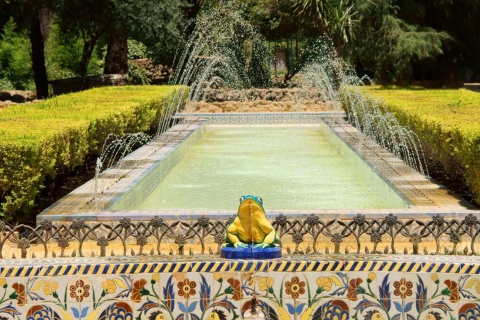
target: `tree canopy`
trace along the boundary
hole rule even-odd
[[[309,54],[308,44],[320,37],[332,42],[339,55],[361,74],[366,74],[376,81],[382,83],[410,83],[416,80],[433,81],[440,85],[458,85],[465,81],[480,81],[480,42],[477,33],[480,27],[480,2],[475,0],[366,0],[164,0],[160,1],[134,0],[0,0],[0,40],[3,44],[3,49],[0,53],[2,82],[18,88],[26,87],[24,79],[33,76],[40,96],[45,96],[46,74],[52,74],[51,67],[72,65],[75,58],[75,70],[55,74],[73,73],[83,77],[94,70],[106,73],[123,73],[127,71],[128,39],[136,40],[145,45],[149,56],[164,64],[171,65],[195,27],[195,19],[199,14],[217,6],[235,8],[265,37],[271,54],[280,49],[285,50],[287,54],[288,79],[298,70]],[[28,74],[16,67],[10,49],[15,41],[23,44],[23,57],[31,56],[33,73]],[[53,27],[57,46],[65,46],[69,49],[52,50],[48,40],[48,30]],[[64,52],[57,59],[68,57],[73,61],[52,62],[52,53]],[[92,60],[101,67],[91,68]],[[78,50],[78,54],[64,54],[69,51]]]

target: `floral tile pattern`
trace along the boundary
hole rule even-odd
[[[448,258],[426,257],[414,258],[406,264],[400,256],[395,256],[370,259],[366,256],[337,259],[333,255],[300,259],[281,259],[269,262],[261,261],[230,261],[219,259],[212,261],[164,261],[145,258],[129,260],[115,259],[77,259],[75,267],[67,262],[48,264],[48,260],[37,260],[45,266],[36,266],[31,262],[22,267],[5,263],[0,276],[0,319],[55,320],[213,320],[242,319],[253,309],[264,314],[267,319],[278,320],[336,319],[395,320],[480,320],[480,276],[478,272],[479,258],[467,258],[465,263],[454,258],[449,264]]]

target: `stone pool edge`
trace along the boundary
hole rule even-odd
[[[363,160],[365,164],[373,168],[375,173],[388,184],[394,187],[393,191],[407,199],[410,205],[408,209],[337,210],[328,210],[282,211],[281,214],[296,214],[300,216],[315,213],[348,215],[349,212],[362,213],[403,213],[415,215],[424,213],[428,215],[435,213],[443,213],[452,214],[472,212],[472,208],[461,199],[451,194],[445,188],[414,172],[396,158],[392,158],[388,152],[362,136],[359,131],[344,121],[345,112],[320,112],[318,113],[280,113],[258,114],[182,114],[181,118],[188,119],[183,128],[174,127],[168,130],[180,133],[176,141],[156,147],[157,142],[139,149],[127,157],[127,159],[136,159],[142,148],[159,148],[151,152],[149,161],[129,171],[116,169],[110,170],[118,175],[125,175],[119,183],[113,183],[110,190],[99,195],[92,201],[95,195],[91,193],[93,182],[88,182],[57,202],[52,205],[37,216],[37,224],[43,220],[70,221],[77,218],[92,221],[102,221],[116,219],[122,215],[135,212],[138,217],[145,217],[149,219],[156,215],[163,215],[169,219],[176,219],[184,214],[188,216],[199,216],[205,214],[220,218],[226,218],[226,213],[217,211],[188,211],[180,210],[173,214],[160,210],[143,211],[135,210],[116,211],[105,209],[114,199],[118,198],[130,189],[149,172],[153,170],[151,165],[155,166],[170,153],[177,148],[199,128],[208,123],[218,124],[246,122],[250,124],[277,124],[294,123],[314,124],[323,119],[337,137],[338,137]],[[385,163],[377,164],[368,153],[361,154],[362,150],[352,144],[359,139],[375,147],[377,153],[388,154],[389,157]],[[399,167],[408,173],[405,177],[395,173]],[[411,183],[408,179],[418,182]]]

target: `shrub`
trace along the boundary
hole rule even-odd
[[[367,95],[367,99],[373,99],[382,98],[387,109],[395,115],[401,125],[407,126],[416,132],[424,147],[430,152],[432,157],[440,162],[446,172],[462,176],[475,194],[475,201],[480,203],[480,94],[463,89],[450,89],[438,90],[418,88],[400,89],[390,89],[382,87],[366,87],[362,89]]]
[[[82,164],[87,155],[99,153],[104,140],[109,133],[121,134],[132,132],[151,130],[164,109],[163,101],[174,94],[178,87],[170,86],[128,86],[98,88],[82,92],[59,96],[45,101],[30,104],[16,105],[0,111],[0,194],[1,214],[6,219],[30,219],[30,209],[35,206],[35,201],[46,179],[54,177],[56,173]]]
[[[150,84],[150,81],[148,77],[148,73],[147,70],[140,66],[130,61],[128,61],[128,83],[130,84],[134,84],[143,85]]]

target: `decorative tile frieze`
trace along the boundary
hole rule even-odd
[[[471,256],[450,258],[445,256],[359,255],[314,255],[307,257],[287,257],[270,261],[258,260],[231,261],[219,258],[145,257],[77,258],[73,261],[45,259],[31,259],[22,267],[12,260],[3,260],[0,277],[0,314],[15,319],[81,319],[88,320],[113,318],[118,319],[234,319],[241,318],[253,306],[266,315],[268,319],[374,319],[475,319],[480,317],[480,276],[478,272],[480,258]]]

